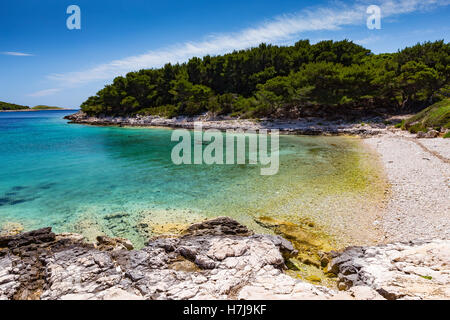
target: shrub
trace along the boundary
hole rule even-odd
[[[427,132],[429,127],[439,131],[442,128],[446,129],[450,128],[450,99],[448,98],[436,103],[429,107],[423,110],[414,116],[406,120],[404,127],[412,133],[417,133],[418,131],[422,131]]]
[[[178,112],[178,107],[177,107],[173,105],[163,105],[165,106],[146,108],[141,110],[136,114],[147,116],[153,115],[154,116],[159,116],[168,118],[172,118],[176,116],[177,116]]]

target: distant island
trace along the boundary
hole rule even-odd
[[[28,110],[31,108],[28,106],[26,106],[9,103],[0,101],[0,111],[11,111],[24,110]]]
[[[0,112],[17,111],[30,111],[51,110],[71,110],[59,107],[42,105],[38,105],[34,107],[25,106],[11,103],[4,102],[0,101]]]
[[[31,109],[36,110],[65,110],[65,108],[57,107],[53,106],[39,105],[34,107]]]

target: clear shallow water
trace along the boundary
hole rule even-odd
[[[280,141],[280,170],[276,176],[261,176],[259,167],[254,165],[176,166],[172,164],[170,156],[172,148],[176,143],[170,141],[172,131],[167,129],[145,129],[85,126],[70,124],[61,118],[71,111],[42,111],[0,113],[0,226],[10,222],[19,222],[27,229],[50,226],[57,232],[80,232],[91,238],[100,233],[128,238],[140,245],[150,234],[171,232],[180,226],[209,217],[225,215],[231,216],[255,229],[261,228],[252,219],[259,216],[269,216],[291,221],[305,217],[317,221],[319,226],[346,229],[339,217],[347,216],[351,225],[353,211],[370,209],[368,198],[374,198],[380,191],[375,182],[379,180],[379,172],[375,165],[376,159],[353,138],[281,136]]]

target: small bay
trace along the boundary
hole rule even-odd
[[[280,170],[276,176],[261,176],[258,165],[174,165],[171,160],[171,151],[176,142],[171,142],[172,130],[161,128],[130,128],[86,126],[67,123],[63,118],[74,111],[0,112],[0,227],[9,223],[19,223],[27,230],[48,226],[53,227],[55,232],[78,232],[91,239],[100,234],[128,238],[139,248],[149,236],[178,232],[190,223],[217,216],[230,216],[258,232],[272,232],[254,221],[257,217],[267,217],[297,223],[306,221],[320,231],[330,235],[338,244],[361,243],[377,234],[366,235],[378,211],[385,187],[382,173],[376,156],[369,150],[364,149],[358,139],[353,137],[326,137],[280,136]],[[361,234],[351,230],[356,224],[362,229]]]

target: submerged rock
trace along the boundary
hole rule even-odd
[[[271,217],[263,216],[254,219],[258,224],[266,228],[272,229],[275,233],[281,236],[288,243],[295,248],[295,252],[288,256],[284,255],[288,268],[298,277],[314,284],[323,283],[330,285],[334,284],[335,280],[331,279],[327,271],[328,259],[325,253],[333,249],[326,235],[317,228],[313,222],[307,220],[301,221],[298,224],[287,221],[278,220]]]
[[[236,221],[228,217],[219,217],[215,219],[208,220],[198,223],[193,224],[186,229],[185,234],[190,236],[219,235],[228,235],[249,236],[253,234],[248,228],[240,224]]]
[[[6,222],[0,229],[0,236],[10,236],[20,234],[22,231],[23,233],[24,228],[22,225],[22,224],[14,222]]]

